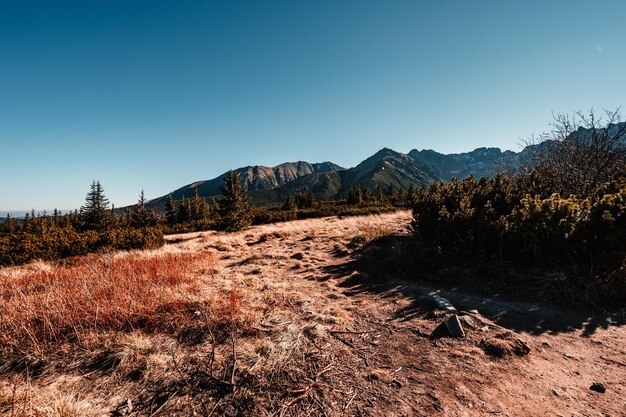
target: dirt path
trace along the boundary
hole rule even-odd
[[[395,279],[385,275],[373,276],[352,267],[354,250],[373,238],[393,233],[405,233],[409,220],[408,212],[374,217],[312,220],[258,227],[237,235],[223,235],[208,233],[168,237],[176,244],[169,245],[169,250],[192,250],[201,248],[219,251],[222,273],[250,277],[266,286],[278,286],[293,308],[291,313],[301,321],[315,323],[316,347],[334,352],[336,377],[325,393],[345,414],[364,415],[534,416],[539,415],[572,416],[626,416],[626,326],[616,318],[598,317],[566,311],[552,306],[488,298],[451,289]],[[502,330],[496,326],[468,329],[468,338],[430,340],[427,336],[442,320],[429,316],[428,296],[435,293],[445,296],[461,310],[477,310],[483,316],[519,334],[532,348],[530,355],[497,357],[486,353],[483,340],[498,340]],[[593,382],[602,382],[608,388],[604,394],[589,390]]]

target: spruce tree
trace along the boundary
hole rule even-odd
[[[198,226],[204,224],[208,221],[209,213],[209,207],[204,198],[200,196],[197,187],[195,193],[195,194],[190,201],[190,212],[189,214],[190,220]]]
[[[179,223],[187,223],[189,220],[189,206],[184,196],[183,195],[181,199],[179,202],[177,213]]]
[[[219,216],[220,207],[218,201],[214,198],[212,198],[209,207],[209,215],[211,219],[214,219]]]
[[[311,192],[304,186],[303,186],[301,190],[297,193],[295,197],[295,201],[297,208],[301,209],[312,208],[314,204],[314,198]]]
[[[358,184],[351,187],[351,188],[348,192],[348,194],[347,203],[353,205],[359,205],[363,203],[362,191],[359,185]]]
[[[416,200],[417,196],[417,189],[414,183],[411,183],[408,188],[406,201],[408,205],[412,205],[415,200]]]
[[[104,195],[104,191],[99,181],[93,181],[90,192],[86,195],[85,205],[81,209],[81,213],[83,227],[88,230],[96,230],[100,231],[109,229],[112,222],[112,217],[109,208],[109,201]]]
[[[22,230],[26,232],[30,232],[32,227],[31,224],[30,214],[28,212],[26,213],[23,221]]]
[[[226,231],[238,231],[250,226],[252,218],[249,206],[249,198],[243,185],[242,185],[239,173],[229,170],[224,179],[224,185],[221,189],[223,197],[220,202],[221,210],[221,228]]]
[[[287,211],[292,211],[296,210],[296,204],[291,192],[288,192],[286,199],[282,207],[282,210]]]
[[[384,194],[382,185],[379,183],[378,182],[375,193],[375,197],[378,204],[382,204],[384,200]]]
[[[178,220],[178,216],[177,212],[172,195],[170,194],[166,200],[164,212],[165,216],[165,221],[167,225],[171,226],[175,224]]]
[[[137,228],[143,228],[150,227],[156,225],[157,219],[153,212],[146,208],[145,203],[144,191],[142,190],[137,204],[131,214],[130,223],[132,227]]]

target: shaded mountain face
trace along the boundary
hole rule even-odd
[[[276,189],[300,177],[317,173],[325,173],[343,170],[343,168],[331,162],[315,163],[311,164],[303,161],[297,162],[287,162],[274,167],[258,166],[251,166],[240,168],[233,171],[239,173],[248,190],[252,192]],[[194,182],[176,190],[171,193],[173,199],[179,200],[183,197],[188,198],[193,197],[197,191],[202,197],[209,197],[221,195],[220,187],[223,186],[226,173],[210,180]],[[158,204],[163,203],[167,199],[168,195],[166,195],[150,201],[150,204]]]
[[[373,191],[380,185],[385,191],[391,184],[397,189],[407,190],[411,183],[420,186],[429,186],[432,182],[442,180],[436,173],[432,166],[417,161],[408,155],[384,148],[354,167],[346,170],[324,173],[318,173],[302,177],[283,186],[276,190],[277,198],[283,198],[289,193],[295,193],[306,187],[317,199],[322,200],[337,198],[343,198],[347,196],[349,189],[357,185]]]
[[[442,154],[432,150],[423,150],[419,151],[415,149],[408,153],[415,160],[424,164],[430,165],[438,177],[442,180],[449,180],[455,177],[459,179],[463,179],[472,175],[477,178],[485,176],[491,176],[499,172],[510,169],[516,169],[520,164],[522,160],[521,153],[517,153],[512,151],[502,151],[498,148],[478,148],[470,152],[455,154]]]

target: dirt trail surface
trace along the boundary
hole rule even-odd
[[[562,310],[553,306],[495,299],[382,276],[370,278],[357,269],[351,270],[351,245],[390,233],[408,233],[409,212],[368,218],[330,219],[297,222],[264,227],[229,238],[215,238],[233,244],[238,250],[225,252],[221,257],[225,270],[269,279],[268,285],[286,285],[295,302],[292,313],[306,321],[315,316],[328,317],[330,324],[321,322],[317,331],[327,336],[319,343],[327,349],[341,350],[341,366],[350,369],[351,378],[344,381],[346,392],[354,392],[355,397],[337,395],[347,412],[368,415],[445,415],[456,416],[501,415],[626,416],[626,326],[612,325],[612,320]],[[465,339],[444,338],[433,341],[427,337],[441,320],[428,317],[428,299],[429,294],[439,294],[449,299],[458,309],[477,310],[482,316],[518,333],[532,346],[531,354],[522,357],[510,356],[499,358],[488,355],[476,341],[483,338],[480,329],[468,331],[475,334]],[[608,387],[604,395],[589,389],[593,382],[602,382]],[[351,389],[351,379],[367,380],[367,388],[363,389],[361,380]],[[499,330],[492,328],[486,334]]]
[[[241,295],[242,314],[249,314],[254,331],[237,339],[237,384],[254,379],[245,390],[255,391],[256,414],[265,406],[268,415],[451,416],[626,416],[626,327],[620,317],[569,312],[555,306],[483,296],[390,276],[381,269],[362,267],[357,258],[368,257],[371,265],[379,252],[366,246],[377,238],[394,234],[408,234],[409,212],[364,217],[318,219],[255,227],[233,235],[210,232],[168,236],[165,253],[209,251],[217,255],[217,266],[207,285],[215,290],[237,288]],[[81,398],[101,408],[104,415],[127,398],[140,398],[138,385],[123,386],[124,382],[87,382],[96,386],[91,394],[78,377],[51,375],[32,383],[42,396],[52,396],[49,389],[82,391]],[[459,312],[466,338],[429,337],[446,317],[434,311],[433,294],[448,299]],[[192,415],[184,403],[192,401],[177,391],[162,403],[162,415]],[[240,401],[224,409],[227,399],[210,404],[209,411],[218,414],[247,414]],[[603,383],[607,390],[603,394],[589,389],[594,382]]]

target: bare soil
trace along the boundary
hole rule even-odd
[[[109,415],[117,410],[118,415],[253,415],[458,416],[626,416],[626,322],[623,315],[564,308],[540,302],[500,297],[430,284],[418,271],[400,278],[377,266],[377,238],[408,233],[410,212],[365,217],[316,219],[255,227],[233,235],[209,232],[170,236],[163,252],[212,252],[218,257],[212,272],[197,272],[206,282],[202,297],[211,297],[211,292],[237,291],[241,299],[240,313],[249,329],[219,343],[202,337],[194,344],[180,335],[144,334],[138,336],[146,346],[141,377],[131,378],[127,368],[118,375],[115,370],[85,372],[62,364],[26,381],[14,375],[3,375],[5,405],[0,391],[0,408],[7,415],[18,415],[10,404],[30,392],[31,406],[20,415]],[[445,318],[434,311],[432,296],[436,294],[449,300],[460,312],[466,338],[429,337]],[[228,381],[221,391],[212,386],[203,392],[191,369],[206,366],[198,358],[217,344],[216,365],[222,381]],[[61,414],[58,398],[64,398],[66,409],[79,410],[78,414]],[[589,389],[594,382],[604,383],[607,392],[601,393]],[[163,396],[156,399],[155,385]],[[530,354],[524,351],[523,344],[530,346]]]

